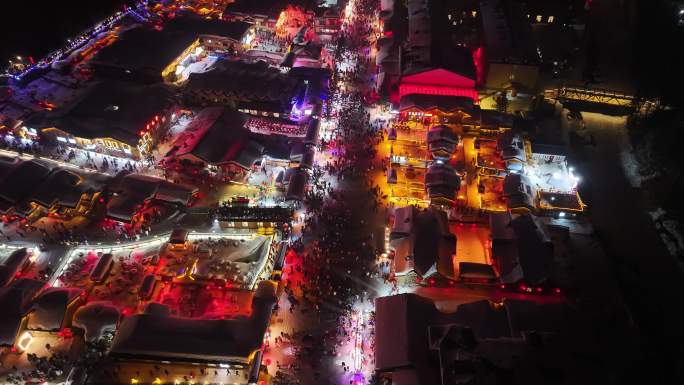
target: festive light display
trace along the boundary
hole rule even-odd
[[[400,97],[405,95],[416,94],[438,95],[451,96],[459,96],[472,98],[475,103],[479,102],[477,90],[470,88],[463,88],[449,87],[430,85],[401,84],[399,90]]]

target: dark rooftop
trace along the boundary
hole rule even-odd
[[[512,173],[507,175],[504,179],[503,190],[503,195],[507,197],[516,195],[521,194],[527,194],[526,190],[526,186],[530,186],[531,184],[528,177],[520,174]]]
[[[84,193],[91,194],[97,192],[102,191],[109,178],[100,174],[90,174],[85,177],[68,170],[59,168],[52,171],[40,185],[39,187],[27,200],[38,203],[47,208],[51,207],[54,204],[64,207],[75,208]]]
[[[40,119],[31,123],[37,128],[56,127],[75,136],[89,139],[110,137],[134,147],[138,145],[139,133],[154,117],[174,105],[174,92],[170,87],[160,84],[147,86],[143,86],[117,81],[103,81],[95,84],[85,91],[72,104],[46,114]]]
[[[494,0],[484,0],[479,2],[479,6],[484,34],[486,56],[488,61],[498,63],[525,64],[536,64],[539,60],[535,48],[531,28],[525,16],[521,3],[516,1]]]
[[[28,253],[26,248],[22,248],[14,251],[7,257],[7,259],[0,264],[0,287],[3,287],[7,285],[12,282],[12,281],[21,270],[28,259]]]
[[[497,275],[491,265],[483,263],[463,262],[459,262],[459,275],[462,277],[474,278],[495,279]]]
[[[481,126],[485,128],[497,129],[500,128],[512,128],[513,126],[514,116],[510,114],[504,113],[494,110],[480,109],[480,114]]]
[[[36,298],[31,307],[31,312],[26,327],[30,330],[56,331],[61,328],[67,314],[68,305],[85,293],[82,289],[74,288],[59,288],[51,288],[47,289]]]
[[[154,200],[165,203],[181,206],[186,206],[190,201],[197,188],[173,183],[161,179],[138,174],[129,174],[122,171],[114,180],[110,186],[110,190],[114,194],[107,203],[107,215],[115,220],[130,221],[136,212],[148,201]]]
[[[404,294],[387,297],[381,297],[376,300],[375,308],[376,314],[376,346],[375,350],[376,370],[383,371],[408,366],[425,360],[428,354],[427,335],[427,330],[423,330],[436,311],[431,301],[413,294]]]
[[[3,309],[0,313],[0,346],[12,346],[18,333],[22,318],[29,308],[30,302],[36,292],[44,286],[44,282],[25,278],[15,280],[9,287],[0,288],[0,308]]]
[[[553,334],[565,331],[572,323],[571,318],[574,314],[567,305],[560,303],[541,304],[529,301],[503,300],[503,306],[482,300],[459,305],[455,312],[441,313],[432,300],[413,294],[401,294],[376,299],[375,346],[376,370],[391,377],[392,384],[403,385],[429,385],[440,384],[440,373],[446,378],[463,380],[449,383],[475,383],[500,384],[523,383],[498,369],[512,367],[511,361],[520,368],[519,361],[525,358],[518,354],[522,348],[531,346],[523,337],[535,332]],[[488,362],[481,372],[473,372],[467,363],[476,363],[484,359]],[[556,347],[540,350],[541,354],[553,352]],[[538,357],[531,357],[532,361],[538,361]],[[458,376],[465,373],[466,377]]]
[[[110,349],[110,355],[119,358],[144,359],[150,358],[199,362],[228,362],[247,363],[251,354],[262,347],[265,332],[269,325],[272,310],[277,301],[274,284],[269,281],[261,281],[252,301],[252,311],[250,316],[227,320],[217,319],[190,319],[171,316],[168,307],[153,302],[144,313],[126,317],[122,322]]]
[[[190,124],[194,126],[193,131],[198,131],[198,141],[186,151],[210,164],[220,164],[232,160],[247,143],[249,135],[249,131],[244,128],[246,118],[243,114],[235,110],[217,107],[202,110],[194,119]],[[183,155],[183,151],[176,154]],[[260,157],[261,153],[256,155]]]
[[[112,67],[122,68],[126,70],[144,73],[157,77],[161,82],[161,72],[199,37],[196,34],[178,31],[174,32],[158,31],[150,27],[138,27],[125,32],[116,42],[104,48],[92,59],[92,63],[98,74],[108,74],[102,69]]]
[[[268,67],[264,62],[249,63],[240,61],[221,61],[216,64],[212,70],[202,73],[192,73],[186,83],[184,90],[188,92],[215,92],[221,94],[229,94],[238,102],[268,102],[275,103],[279,107],[277,112],[289,113],[295,97],[303,97],[304,87],[303,81],[281,73],[276,69]]]
[[[530,215],[520,215],[508,224],[515,234],[514,240],[500,239],[493,239],[492,254],[499,267],[502,281],[506,283],[515,283],[522,281],[534,285],[544,283],[549,277],[553,261],[553,245]]]
[[[421,71],[428,68],[442,68],[474,80],[476,75],[472,57],[468,49],[455,46],[450,38],[449,21],[442,0],[430,0],[426,1],[408,1],[409,20],[409,32],[407,41],[408,45],[404,58],[406,64],[403,71],[404,75]]]
[[[401,218],[407,215],[406,211],[412,211],[413,222],[410,227],[410,233],[409,237],[413,237],[413,249],[409,251],[413,258],[414,270],[423,277],[438,273],[452,279],[454,275],[454,269],[452,261],[452,256],[456,249],[456,236],[449,231],[448,220],[444,211],[434,209],[420,210],[413,207],[406,207],[395,210],[395,217]]]
[[[52,167],[37,160],[23,161],[16,161],[5,158],[0,160],[3,165],[6,172],[0,183],[0,198],[11,205],[15,205],[32,192],[38,187],[37,181],[41,181],[45,179],[52,169]]]
[[[104,175],[95,173],[81,175],[76,172],[59,167],[54,167],[35,159],[27,160],[22,160],[15,158],[0,157],[0,202],[4,212],[14,208],[13,214],[26,215],[32,210],[32,202],[45,208],[49,208],[56,204],[61,207],[75,208],[84,193],[91,194],[102,190],[110,178]]]
[[[454,169],[447,165],[434,164],[429,167],[425,176],[425,183],[428,187],[440,185],[447,186],[457,190],[460,188],[461,182],[460,177],[455,173]]]
[[[279,159],[285,159],[289,157],[292,145],[289,138],[279,135],[265,135],[253,133],[244,127],[246,119],[244,114],[238,111],[222,107],[211,107],[203,110],[197,115],[192,123],[192,131],[197,132],[195,141],[186,145],[178,144],[179,150],[173,155],[180,156],[190,154],[209,164],[219,165],[232,162],[247,170],[264,155]]]
[[[253,15],[261,15],[273,18],[275,18],[289,5],[294,5],[299,6],[305,9],[311,9],[315,7],[316,3],[315,1],[305,0],[261,0],[257,1],[251,0],[237,0],[225,7],[224,14],[227,14],[232,12]]]
[[[145,26],[132,29],[123,33],[120,39],[103,49],[93,58],[92,63],[96,69],[106,67],[116,67],[157,76],[160,82],[162,71],[201,35],[212,35],[230,38],[239,41],[251,25],[247,23],[237,21],[229,22],[218,20],[208,20],[189,13],[182,14],[165,23],[161,31]]]
[[[460,177],[455,173],[454,169],[446,165],[434,164],[429,167],[425,177],[425,184],[427,188],[428,195],[430,199],[446,199],[451,201],[454,200],[456,193],[460,189],[461,181]]]
[[[163,27],[163,32],[185,34],[196,37],[200,35],[211,35],[218,36],[240,41],[244,35],[253,24],[240,21],[226,21],[214,19],[207,19],[190,12],[185,12],[166,22]]]
[[[305,170],[301,169],[297,169],[295,173],[291,176],[286,195],[286,200],[293,201],[302,201],[304,198],[306,186],[308,182],[309,178],[309,174]]]
[[[244,0],[238,0],[226,6],[224,10],[224,15],[232,12],[237,13],[241,13],[251,15],[259,15],[276,18],[283,9],[290,3],[286,0],[264,0],[260,1]]]
[[[555,155],[562,156],[566,156],[567,152],[566,148],[562,145],[547,144],[539,143],[532,142],[531,149],[533,154]]]
[[[428,143],[432,143],[438,141],[446,141],[452,143],[458,143],[458,138],[456,134],[453,130],[448,127],[444,125],[435,125],[428,131],[428,135],[427,139]]]

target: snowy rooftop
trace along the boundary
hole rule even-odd
[[[565,193],[574,193],[580,178],[573,174],[573,167],[568,167],[565,161],[556,162],[534,161],[530,161],[525,170],[525,174],[531,182],[533,188],[538,191]]]
[[[257,236],[248,240],[233,240],[229,239],[205,240],[197,244],[197,253],[200,258],[198,262],[195,277],[207,279],[222,279],[229,281],[251,286],[250,282],[254,281],[264,266],[268,255],[272,237],[266,236]],[[211,253],[210,258],[203,258],[202,253]]]
[[[164,273],[173,275],[178,279],[186,278],[192,281],[200,280],[209,281],[222,280],[235,286],[252,289],[258,281],[261,273],[266,266],[271,249],[273,237],[260,235],[242,236],[232,236],[228,234],[221,234],[221,236],[204,236],[190,235],[187,249],[179,251],[173,251],[166,249],[171,255],[171,261],[163,267]]]

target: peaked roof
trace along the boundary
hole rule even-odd
[[[512,229],[515,235],[515,240],[503,239],[493,241],[492,253],[499,266],[502,281],[506,283],[515,283],[522,280],[529,284],[535,285],[544,283],[549,278],[553,262],[553,245],[547,236],[530,215],[521,215],[509,222],[508,226]]]
[[[300,201],[304,199],[305,192],[307,183],[308,183],[309,175],[304,169],[298,168],[292,175],[290,179],[286,195],[286,200],[291,201]]]
[[[174,19],[167,21],[160,30],[147,26],[142,26],[125,31],[114,43],[103,48],[95,56],[92,61],[96,69],[102,66],[113,66],[157,75],[161,81],[161,72],[189,46],[202,35],[208,35],[219,36],[239,41],[245,33],[251,26],[251,24],[239,21],[227,21],[206,19],[190,12],[179,12]],[[106,71],[102,71],[102,75],[107,75]]]
[[[83,174],[57,166],[51,165],[35,159],[25,160],[0,156],[0,210],[6,212],[13,208],[13,213],[22,216],[28,215],[33,209],[33,202],[49,209],[54,204],[64,207],[75,208],[84,193],[91,193],[102,190],[111,177],[97,173]]]
[[[10,168],[3,179],[0,182],[0,198],[10,203],[11,205],[16,204],[32,192],[38,187],[36,181],[43,181],[51,171],[53,166],[34,159],[26,161],[13,162],[9,164]]]
[[[64,207],[75,208],[84,193],[91,193],[101,191],[104,187],[109,178],[98,174],[90,174],[84,177],[69,170],[58,168],[52,171],[48,176],[40,185],[39,189],[30,196],[28,200],[36,202],[46,207],[50,207],[56,203]]]
[[[75,136],[90,139],[110,137],[134,147],[138,146],[139,132],[157,115],[164,112],[175,104],[175,90],[163,84],[143,85],[111,80],[96,82],[87,88],[75,99],[69,104],[48,113],[40,114],[30,120],[30,124],[38,129],[54,127]]]
[[[452,87],[467,88],[475,88],[475,82],[474,77],[468,77],[448,69],[428,67],[412,70],[402,76],[402,83],[406,83]]]
[[[31,307],[31,313],[27,325],[27,329],[34,330],[55,331],[61,328],[65,317],[68,305],[82,294],[85,293],[82,289],[74,288],[49,288],[40,294],[33,303]]]
[[[0,313],[0,346],[13,346],[22,318],[28,309],[29,303],[37,291],[44,286],[45,282],[22,278],[14,281],[9,287],[0,288],[0,309],[3,309]]]
[[[158,200],[163,202],[186,206],[197,188],[189,186],[172,183],[165,180],[144,175],[120,172],[109,187],[111,191],[116,193],[107,204],[107,216],[122,221],[130,221],[140,207],[148,200]]]
[[[454,169],[446,165],[434,164],[429,167],[425,176],[425,185],[429,187],[436,186],[446,186],[455,189],[459,189],[461,184],[460,177],[455,173]]]
[[[444,211],[433,209],[420,210],[410,206],[395,209],[395,221],[392,229],[390,245],[396,255],[394,264],[395,272],[400,273],[406,273],[413,270],[424,278],[436,273],[449,278],[454,278],[455,273],[452,257],[456,250],[456,236],[450,232],[447,217]],[[404,257],[412,257],[409,262]]]
[[[273,308],[277,301],[275,290],[275,284],[269,281],[261,281],[253,298],[251,316],[227,320],[221,319],[193,319],[171,316],[168,307],[153,302],[143,313],[127,317],[122,322],[110,349],[110,355],[123,358],[147,358],[190,361],[195,362],[233,362],[248,363],[252,353],[261,348],[265,332],[269,325]]]
[[[458,141],[458,137],[453,130],[448,127],[444,125],[435,125],[429,129],[427,139],[428,143],[432,143],[438,141],[444,141],[456,144]]]
[[[403,111],[411,109],[415,109],[423,111],[438,110],[447,113],[452,113],[461,111],[472,115],[474,106],[472,98],[460,96],[440,95],[412,94],[401,96],[400,103],[400,110]]]
[[[197,91],[202,92],[213,92],[231,95],[237,102],[249,102],[268,103],[276,106],[284,112],[289,112],[294,98],[302,96],[305,88],[303,80],[284,74],[262,62],[250,63],[242,61],[233,61],[221,60],[209,71],[202,73],[191,73],[184,87],[184,91],[189,92]]]
[[[375,351],[376,367],[377,371],[386,371],[412,365],[417,362],[424,362],[428,352],[426,323],[438,312],[430,300],[411,294],[402,294],[394,296],[377,298],[375,303],[376,315],[376,325],[381,326],[376,328],[376,347]]]
[[[462,304],[453,312],[442,314],[431,300],[412,293],[376,298],[375,346],[376,368],[382,377],[388,377],[394,385],[476,384],[485,383],[489,384],[530,383],[548,383],[550,377],[531,375],[539,365],[570,360],[570,355],[557,355],[558,347],[555,343],[545,344],[531,355],[524,353],[529,349],[535,349],[536,344],[526,337],[533,335],[558,334],[580,340],[575,342],[577,347],[588,342],[580,333],[586,332],[578,313],[564,303],[541,303],[505,299],[501,305],[485,300],[476,301]],[[577,370],[579,366],[572,364],[563,367],[568,370]],[[588,372],[581,369],[577,378],[585,378]],[[593,371],[601,371],[594,364],[590,364]],[[550,355],[539,359],[539,354]]]
[[[179,138],[174,147],[176,151],[169,155],[180,156],[189,154],[209,164],[219,165],[233,163],[245,169],[249,169],[252,165],[264,155],[279,159],[284,159],[288,158],[292,149],[292,145],[288,137],[281,135],[265,135],[252,132],[244,126],[246,119],[244,114],[236,110],[220,107],[211,107],[203,110],[198,114],[188,128],[188,132],[193,132],[193,137],[189,140],[183,137]]]
[[[5,286],[12,282],[16,275],[22,268],[29,257],[28,253],[26,248],[21,248],[12,252],[0,265],[0,287]]]

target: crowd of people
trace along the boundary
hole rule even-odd
[[[280,53],[285,53],[286,49],[292,43],[292,38],[288,36],[279,36],[273,32],[262,29],[256,31],[254,42],[252,42],[252,47],[260,49],[271,52]]]
[[[104,172],[116,173],[120,171],[138,172],[143,171],[149,171],[149,165],[145,166],[138,162],[129,158],[119,158],[85,150],[74,148],[64,148],[60,146],[53,150],[54,157],[65,162],[74,163],[89,169]]]
[[[304,136],[306,133],[306,126],[293,124],[287,124],[280,122],[259,118],[249,118],[245,125],[249,130],[256,133],[271,134],[279,134],[289,136]]]
[[[21,371],[15,366],[12,367],[13,373],[7,374],[6,379],[7,383],[12,384],[45,383],[49,380],[54,380],[64,374],[65,369],[69,366],[69,361],[65,354],[58,352],[45,356],[39,356],[31,353],[27,354],[27,361],[33,366],[32,370]],[[50,344],[45,344],[46,350],[51,351]],[[0,363],[3,361],[0,358]]]
[[[353,317],[360,304],[369,309],[374,295],[370,285],[377,275],[376,260],[383,238],[375,231],[382,214],[378,212],[382,197],[377,187],[368,182],[370,173],[379,166],[375,160],[376,147],[382,136],[382,128],[371,120],[371,116],[365,107],[373,70],[368,53],[375,31],[379,0],[351,0],[353,13],[347,12],[336,46],[335,59],[338,64],[333,73],[325,116],[335,123],[320,144],[319,152],[329,160],[313,167],[310,189],[302,206],[305,215],[296,217],[295,225],[301,224],[301,232],[295,236],[294,251],[284,270],[283,280],[288,307],[276,310],[280,313],[310,313],[334,326],[314,325],[297,325],[298,330],[278,336],[278,343],[284,341],[296,344],[296,365],[288,369],[312,372],[320,384],[345,385],[368,365],[372,365],[373,315],[371,311],[363,323],[357,322]],[[216,218],[244,218],[280,221],[292,216],[291,212],[229,204],[215,206],[211,213]],[[287,134],[295,133],[299,128],[259,120],[254,129]],[[257,38],[272,45],[281,47],[289,44],[276,36],[258,34]],[[131,168],[128,164],[101,161],[90,165],[102,169]],[[288,384],[298,382],[299,375],[285,376],[282,369],[273,375]],[[214,184],[205,186],[204,176],[197,174],[188,181],[212,191]],[[358,349],[359,332],[367,339],[363,349]],[[341,359],[334,370],[327,363]],[[57,154],[68,159],[72,155],[69,151]],[[356,356],[348,356],[350,343]],[[345,377],[338,377],[340,370]]]
[[[15,152],[21,155],[26,154],[35,156],[73,164],[82,168],[107,173],[115,173],[121,171],[141,172],[148,173],[154,171],[149,162],[143,162],[134,160],[128,156],[122,157],[118,157],[81,149],[74,147],[66,147],[58,144],[50,143],[42,144],[36,140],[32,140],[17,138],[12,135],[5,135],[0,141],[0,148]]]
[[[331,80],[331,93],[327,107],[327,117],[335,122],[320,144],[319,153],[328,160],[324,164],[314,167],[310,190],[304,202],[305,214],[300,237],[294,243],[295,254],[289,257],[284,274],[288,308],[278,310],[282,312],[313,312],[322,320],[333,320],[334,328],[300,330],[285,339],[308,347],[297,349],[298,365],[284,374],[275,374],[281,384],[298,383],[297,378],[304,365],[310,365],[317,380],[323,384],[355,384],[363,374],[363,368],[372,365],[373,313],[362,324],[355,321],[357,310],[362,303],[364,308],[372,308],[372,280],[377,276],[376,261],[382,238],[374,233],[381,214],[376,214],[382,199],[379,188],[369,182],[369,175],[378,165],[375,159],[376,147],[382,136],[381,126],[371,121],[371,116],[365,107],[369,78],[372,70],[365,54],[370,43],[373,21],[377,14],[378,0],[353,0],[353,15],[348,15],[338,42],[336,57],[338,65]],[[341,364],[331,366],[324,363],[341,360]],[[342,377],[335,373],[342,369]],[[366,342],[359,345],[358,338]]]

